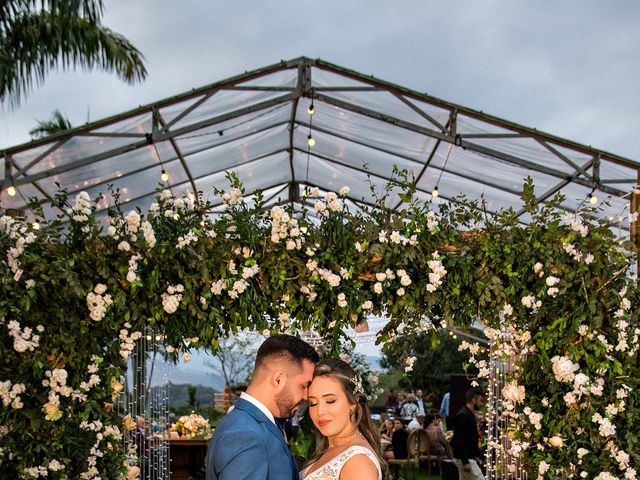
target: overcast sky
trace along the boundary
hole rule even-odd
[[[323,0],[221,1],[208,0],[106,0],[105,25],[130,39],[145,54],[149,76],[145,82],[131,87],[104,73],[63,72],[50,75],[43,86],[36,88],[17,110],[4,109],[0,114],[0,149],[29,140],[28,132],[38,119],[46,119],[56,107],[68,116],[74,126],[114,114],[285,59],[301,56],[317,57],[348,68],[430,94],[434,96],[640,161],[640,3],[636,0],[443,0],[439,1]]]

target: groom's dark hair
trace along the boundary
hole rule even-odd
[[[314,363],[319,362],[319,355],[311,345],[299,338],[294,336],[283,334],[270,336],[267,340],[265,340],[259,348],[256,356],[255,367],[257,369],[269,359],[273,359],[279,357],[287,361],[295,363],[298,368],[302,368],[302,361],[306,359]]]

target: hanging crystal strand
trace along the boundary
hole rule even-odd
[[[487,431],[486,476],[487,480],[528,480],[528,475],[522,466],[520,456],[512,454],[509,432],[514,425],[512,419],[505,414],[502,390],[506,383],[508,375],[520,369],[518,362],[524,359],[518,358],[515,362],[511,360],[516,340],[503,323],[501,331],[496,338],[492,338],[490,344],[488,400],[487,404],[488,426]],[[502,355],[508,351],[508,360],[502,360]]]

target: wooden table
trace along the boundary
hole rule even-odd
[[[169,438],[170,465],[171,477],[172,480],[187,480],[197,474],[202,475],[205,466],[207,449],[210,437],[204,438]]]

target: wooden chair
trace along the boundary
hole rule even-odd
[[[428,474],[431,475],[431,470],[433,462],[437,462],[439,474],[442,475],[442,468],[441,463],[444,458],[452,458],[452,453],[451,448],[448,442],[445,442],[445,454],[441,455],[436,455],[431,453],[431,442],[427,431],[419,428],[418,433],[419,457],[421,461],[425,461],[427,465]]]
[[[409,433],[407,440],[407,449],[408,455],[406,459],[390,459],[386,462],[391,466],[395,466],[397,472],[401,466],[405,478],[409,478],[408,472],[414,473],[411,478],[415,478],[415,472],[419,467],[420,458],[419,453],[418,432],[417,430]]]

